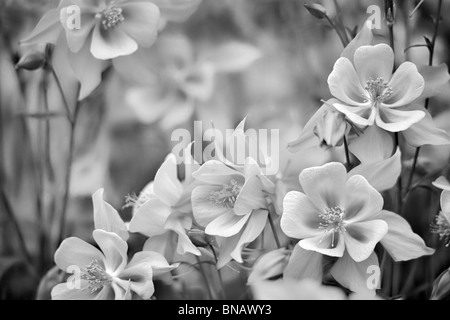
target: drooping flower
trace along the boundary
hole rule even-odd
[[[143,299],[150,299],[154,292],[153,279],[175,269],[177,265],[169,265],[163,256],[154,252],[138,252],[129,263],[127,256],[128,245],[117,234],[98,229],[94,231],[93,236],[100,250],[78,238],[69,238],[63,241],[55,254],[55,262],[60,269],[73,274],[66,283],[56,285],[52,291],[52,300],[107,300],[111,299],[124,300],[130,293],[138,295]]]
[[[243,248],[257,238],[264,229],[268,216],[267,201],[265,197],[265,193],[273,193],[273,183],[263,175],[257,163],[251,158],[247,158],[244,167],[240,170],[230,167],[219,161],[213,160],[207,162],[197,171],[193,175],[200,185],[192,191],[192,206],[195,219],[200,225],[205,227],[205,233],[216,237],[220,250],[218,268],[222,267],[233,259],[240,263],[243,262],[241,254]]]
[[[284,200],[281,226],[284,233],[292,238],[301,239],[291,257],[288,268],[295,268],[295,264],[299,264],[306,265],[302,270],[296,273],[295,278],[321,278],[321,255],[325,255],[340,258],[331,269],[331,273],[338,282],[355,292],[368,290],[363,279],[367,278],[366,268],[371,265],[378,265],[378,259],[373,251],[375,246],[379,242],[383,245],[395,261],[400,261],[414,259],[424,255],[432,254],[434,250],[427,247],[424,242],[417,234],[413,233],[407,221],[398,215],[383,209],[383,197],[360,175],[349,175],[343,165],[339,163],[330,163],[320,167],[310,168],[303,171],[300,175],[300,182],[304,193],[294,191],[287,194]]]
[[[87,0],[61,0],[58,7],[47,12],[39,22],[31,34],[20,43],[27,45],[42,43],[51,43],[56,45],[55,51],[63,51],[64,63],[69,62],[73,73],[81,84],[81,89],[79,95],[80,100],[88,96],[101,82],[101,74],[109,65],[108,60],[131,55],[137,51],[139,47],[150,47],[156,40],[161,21],[161,14],[165,21],[179,20],[190,15],[200,2],[200,0],[191,0],[185,1],[175,0],[171,1],[129,0],[103,0],[99,1]],[[55,65],[61,61],[54,61]]]
[[[157,172],[154,182],[151,182],[141,193],[134,207],[134,214],[129,227],[130,232],[141,233],[149,237],[144,246],[144,250],[157,251],[167,256],[170,260],[175,252],[182,254],[191,253],[198,256],[202,254],[199,251],[189,238],[187,233],[193,225],[192,210],[190,202],[190,195],[192,188],[190,175],[187,171],[187,178],[182,182],[178,179],[177,160],[174,154],[170,154]]]
[[[450,191],[444,190],[441,194],[440,202],[441,206],[441,211],[437,214],[435,218],[435,222],[431,226],[431,232],[437,234],[446,247],[450,246]]]
[[[313,133],[319,138],[321,147],[327,148],[339,146],[343,145],[344,138],[346,131],[347,126],[344,115],[336,111],[332,110],[328,110],[323,113],[322,117],[313,129]]]

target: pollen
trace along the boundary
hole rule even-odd
[[[99,292],[105,285],[109,285],[112,281],[112,277],[106,273],[103,267],[99,264],[98,260],[92,260],[89,265],[87,265],[85,269],[81,275],[81,278],[88,281],[89,285],[89,289],[92,294]]]
[[[335,233],[346,232],[344,220],[345,210],[337,206],[335,207],[327,208],[324,213],[319,213],[319,217],[324,221],[319,224],[319,229],[323,229],[327,232],[332,232],[332,241],[331,245],[333,249],[335,246]]]
[[[373,79],[368,80],[364,88],[367,91],[369,100],[373,103],[377,103],[382,102],[387,99],[391,96],[393,92],[392,88],[387,84],[389,83],[382,78],[380,76],[379,78]]]
[[[107,30],[111,28],[113,28],[125,21],[125,17],[123,15],[123,9],[119,7],[112,2],[105,10],[100,13],[97,14],[97,18],[101,19],[101,23],[104,29]]]
[[[242,187],[240,186],[236,180],[232,179],[229,184],[225,184],[222,189],[218,191],[214,191],[209,194],[209,200],[217,205],[222,206],[229,209],[233,208],[237,198],[240,192]]]
[[[445,246],[448,247],[450,246],[450,222],[445,215],[441,212],[435,217],[435,221],[431,226],[431,232],[439,235],[439,239],[444,242]]]

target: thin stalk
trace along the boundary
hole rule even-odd
[[[68,118],[71,123],[74,122],[74,117],[72,117],[72,114],[70,108],[63,90],[62,85],[53,67],[50,67],[50,71],[54,79],[60,93],[62,97],[63,102],[67,115]]]
[[[270,224],[274,238],[276,244],[278,249],[279,249],[282,247],[278,236],[274,222],[272,216],[272,212],[275,212],[273,205],[274,204],[270,204],[269,206],[268,215],[269,224]]]
[[[223,300],[225,300],[227,296],[226,295],[225,287],[222,275],[220,269],[218,269],[216,268],[220,285],[221,289],[221,295]],[[214,256],[216,264],[217,264],[218,260],[218,257],[216,252],[213,246],[211,245],[209,245],[210,248]]]
[[[439,31],[440,20],[442,7],[442,0],[439,0],[436,14],[436,18],[434,22],[434,29],[431,43],[428,47],[429,53],[428,65],[431,66],[433,65],[435,45]],[[420,153],[420,147],[417,147],[415,153],[413,163],[410,173],[406,190],[406,194],[408,193],[411,187],[414,174],[416,169],[418,157]],[[429,109],[429,99],[426,99],[424,105],[425,109]]]
[[[344,47],[346,47],[348,44],[348,42],[346,38],[342,35],[340,30],[339,29],[333,22],[328,15],[325,15],[326,18],[330,25],[336,32],[339,37],[340,40]]]
[[[345,48],[349,43],[350,41],[344,25],[342,19],[342,11],[339,4],[337,0],[334,0],[334,4],[336,9],[337,17],[337,26],[339,29],[342,35],[342,37],[344,40],[343,44]]]
[[[196,257],[198,264],[200,270],[199,270],[205,284],[205,286],[207,289],[208,296],[210,300],[214,300],[214,298],[212,290],[204,269],[203,265],[199,257],[196,256]]]
[[[347,169],[349,172],[352,168],[352,164],[351,163],[349,149],[347,139],[345,135],[343,140],[344,144],[345,154],[347,165]]]

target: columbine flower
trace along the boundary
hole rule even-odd
[[[330,163],[320,167],[305,169],[300,175],[300,183],[303,189],[304,193],[294,191],[287,194],[283,202],[284,210],[281,220],[281,227],[285,234],[293,238],[302,239],[294,250],[288,268],[294,268],[293,264],[304,264],[308,261],[307,269],[301,271],[297,278],[311,277],[321,279],[321,255],[340,257],[331,270],[331,273],[339,283],[355,292],[367,290],[366,284],[362,281],[364,277],[354,277],[354,273],[358,272],[366,277],[365,268],[371,265],[378,265],[378,259],[373,251],[375,246],[379,241],[396,261],[408,260],[431,254],[435,251],[427,247],[422,239],[412,231],[408,223],[397,214],[383,210],[383,198],[367,181],[362,175],[354,175],[349,177],[344,166],[339,163]]]
[[[52,291],[52,299],[59,300],[97,300],[114,299],[122,300],[127,298],[129,292],[136,294],[144,299],[150,299],[154,292],[153,278],[173,270],[177,266],[168,264],[164,257],[154,252],[140,252],[134,255],[133,259],[128,264],[127,253],[128,247],[126,242],[114,233],[101,230],[95,230],[93,236],[101,251],[82,240],[77,238],[69,238],[64,240],[55,254],[55,262],[59,268],[70,273],[74,273],[67,283],[57,284]]]
[[[440,205],[441,203],[441,211],[437,214],[435,218],[435,222],[431,226],[431,232],[439,235],[440,240],[443,241],[446,247],[450,247],[450,191],[444,190],[441,194]]]
[[[339,146],[343,144],[344,137],[346,132],[347,125],[343,114],[333,110],[328,110],[323,113],[321,118],[314,128],[313,132],[318,138],[320,142],[320,146],[325,148],[329,148]]]
[[[196,248],[187,235],[187,230],[190,230],[193,222],[190,201],[191,182],[188,174],[188,178],[183,183],[178,180],[177,161],[175,156],[170,154],[157,173],[154,182],[150,183],[143,191],[137,201],[134,208],[135,212],[129,227],[130,232],[136,232],[141,233],[149,237],[144,247],[144,250],[156,251],[166,255],[170,259],[169,255],[173,255],[175,251],[181,254],[191,253],[198,256],[201,255],[200,251]]]
[[[227,166],[221,162],[213,160],[207,162],[197,171],[192,175],[201,185],[195,188],[192,193],[192,206],[195,219],[200,225],[205,227],[205,233],[216,237],[220,250],[218,268],[225,266],[232,258],[242,264],[241,252],[244,246],[253,241],[262,233],[267,221],[268,213],[265,193],[273,193],[273,183],[261,174],[261,170],[255,161],[251,158],[247,158],[243,170],[237,170]]]

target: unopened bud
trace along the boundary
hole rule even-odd
[[[319,19],[323,19],[327,17],[327,12],[325,8],[321,4],[315,3],[312,4],[306,3],[305,2],[304,6],[308,11],[310,14]]]
[[[341,113],[337,111],[333,110],[326,110],[314,128],[313,133],[319,138],[320,142],[320,146],[326,148],[330,148],[342,145],[346,130],[346,125],[345,116]]]
[[[212,244],[214,239],[212,236],[207,235],[204,231],[197,229],[193,229],[188,231],[188,235],[193,244],[197,247],[206,247]]]
[[[445,300],[450,298],[450,269],[449,269],[445,271],[434,281],[433,288],[430,300]]]
[[[41,68],[45,65],[46,60],[45,57],[45,53],[43,52],[33,50],[28,52],[24,54],[16,65],[15,68],[18,70],[22,70],[20,69],[32,71],[37,70]]]

